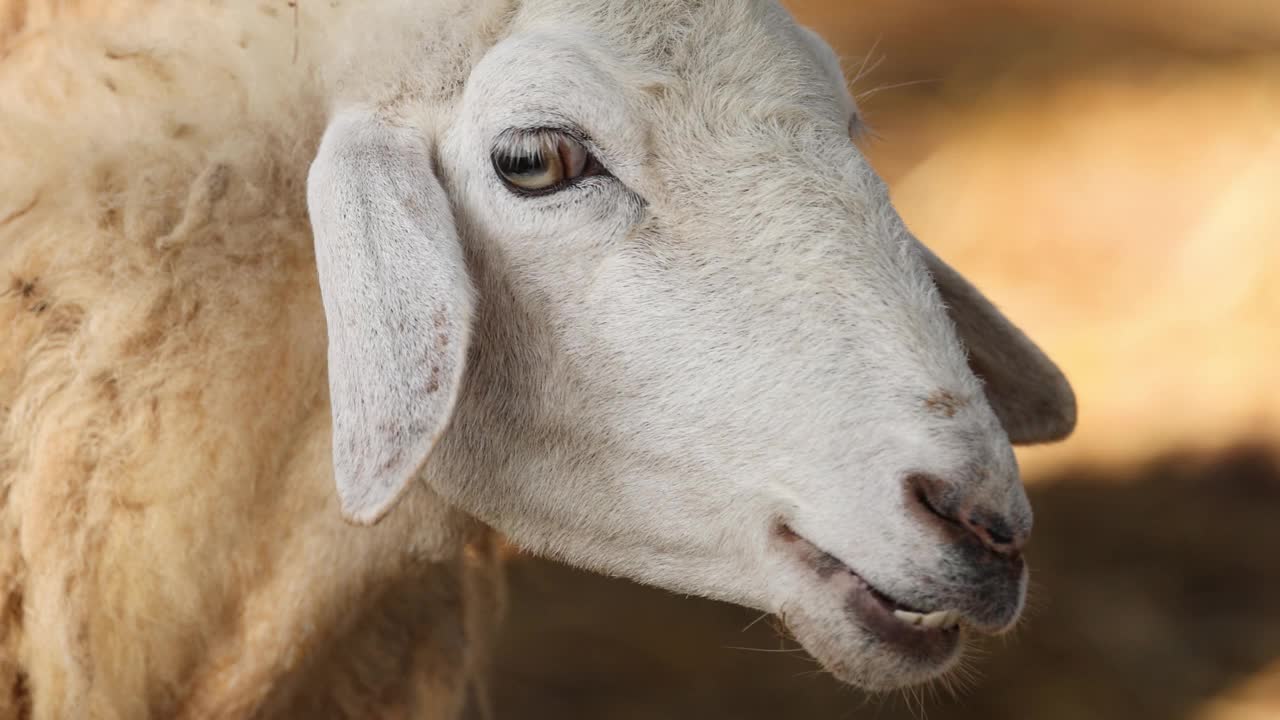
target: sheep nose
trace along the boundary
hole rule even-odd
[[[999,556],[1014,558],[1019,555],[1030,535],[1030,523],[1016,523],[999,511],[966,501],[963,493],[934,476],[922,473],[914,473],[905,478],[907,502],[924,522],[950,537],[973,536],[989,551]]]

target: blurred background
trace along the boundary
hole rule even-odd
[[[1280,720],[1280,2],[1273,0],[793,0],[785,4],[840,51],[874,135],[859,142],[892,187],[898,208],[917,235],[972,279],[1064,367],[1081,401],[1080,429],[1066,443],[1019,451],[1038,521],[1030,552],[1033,586],[1028,620],[1014,637],[977,649],[960,689],[873,697],[837,685],[756,613],[581,573],[539,559],[513,558],[511,614],[495,670],[498,717],[621,720],[668,718],[820,718]]]

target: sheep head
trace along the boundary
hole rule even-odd
[[[473,61],[435,62],[430,87],[460,88],[449,100],[410,91],[393,103],[354,103],[335,112],[311,172],[309,196],[329,332],[335,475],[344,513],[356,522],[375,522],[414,479],[527,548],[592,569],[777,613],[821,664],[842,679],[871,689],[929,680],[953,666],[969,633],[1003,633],[1020,617],[1028,578],[1021,554],[1033,521],[1010,443],[1060,439],[1075,425],[1074,395],[1060,371],[977,291],[914,238],[893,209],[886,187],[848,136],[859,119],[832,51],[774,4],[738,1],[630,3],[529,0],[509,12]]]

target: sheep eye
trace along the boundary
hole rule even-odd
[[[507,134],[492,154],[493,166],[510,189],[523,194],[540,194],[552,192],[565,188],[584,177],[600,173],[599,163],[580,142],[564,134],[551,131],[534,131]]]

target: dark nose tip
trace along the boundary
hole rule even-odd
[[[931,475],[916,472],[905,479],[907,503],[923,521],[950,536],[972,536],[991,552],[1001,556],[1014,557],[1019,554],[1029,538],[1030,530],[1016,527],[1000,513],[965,501],[962,492]]]

